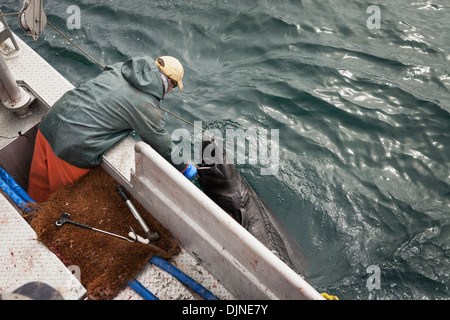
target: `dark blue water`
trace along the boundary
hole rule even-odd
[[[184,91],[172,94],[165,100],[165,107],[191,122],[201,120],[205,128],[261,128],[279,130],[279,170],[277,175],[261,175],[259,166],[239,165],[241,171],[253,187],[280,215],[308,256],[308,281],[316,288],[344,299],[448,299],[450,264],[450,93],[450,3],[446,1],[391,1],[378,4],[380,20],[374,20],[373,11],[367,12],[369,1],[311,1],[271,0],[253,1],[221,0],[125,1],[64,0],[44,2],[48,19],[103,64],[111,64],[140,54],[177,56],[185,66]],[[101,69],[47,26],[39,41],[26,40],[32,47],[75,85],[98,74]],[[72,13],[66,10],[71,5],[80,6],[81,28],[70,30],[65,23]],[[3,0],[0,8],[5,12],[19,11],[21,5],[17,1]],[[167,120],[169,130],[182,127],[193,130],[187,125],[168,115]],[[23,34],[14,19],[7,18],[14,32]],[[369,29],[367,20],[380,23],[380,29]],[[369,284],[380,284],[379,289]]]

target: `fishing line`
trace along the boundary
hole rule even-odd
[[[19,11],[21,12],[4,13],[2,13],[1,12],[0,17],[12,16],[15,15],[19,15],[23,13],[23,11]]]
[[[99,62],[93,57],[84,50],[79,46],[72,40],[68,37],[60,30],[48,21],[47,20],[47,24],[51,27],[58,33],[62,36],[72,44],[76,47],[88,57],[104,70],[107,68]]]

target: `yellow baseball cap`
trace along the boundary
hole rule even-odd
[[[181,91],[182,89],[183,91],[183,85],[182,80],[184,73],[184,69],[182,65],[179,60],[171,56],[160,56],[162,57],[157,58],[155,62],[158,67],[166,76],[175,81],[176,81]]]

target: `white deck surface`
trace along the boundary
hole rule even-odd
[[[11,293],[16,289],[29,282],[39,281],[49,285],[60,293],[64,299],[68,300],[79,299],[83,297],[86,291],[76,278],[53,253],[48,250],[43,244],[36,240],[37,236],[34,231],[11,204],[2,195],[0,198],[0,293]]]

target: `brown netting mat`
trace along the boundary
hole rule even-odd
[[[95,231],[86,229],[66,223],[61,227],[56,226],[57,219],[65,212],[70,213],[70,220],[82,223],[91,227],[127,237],[131,226],[138,235],[145,237],[141,227],[117,191],[117,182],[100,167],[96,167],[74,184],[62,188],[49,197],[46,202],[36,205],[32,214],[26,218],[42,242],[61,259],[66,266],[75,265],[81,269],[81,282],[87,290],[87,299],[112,299],[124,288],[129,280],[133,280],[145,266],[154,254],[165,259],[169,259],[180,251],[178,243],[168,231],[130,195],[130,199],[151,230],[159,233],[160,239],[152,243],[166,252],[158,251],[146,244],[134,243]]]

